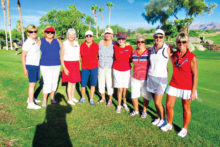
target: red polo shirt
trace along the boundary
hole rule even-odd
[[[119,71],[126,71],[131,69],[130,60],[132,55],[133,49],[131,45],[126,46],[123,48],[119,47],[118,45],[114,45],[114,54],[115,60],[114,58],[113,68]]]
[[[90,47],[89,48],[86,44],[86,41],[82,43],[80,47],[80,52],[82,63],[81,62],[81,67],[84,69],[93,69],[98,67],[98,54],[99,48],[98,44],[97,44],[93,41]]]

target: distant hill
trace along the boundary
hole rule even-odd
[[[207,22],[209,23],[201,24],[192,25],[191,24],[190,29],[195,30],[220,30],[220,23],[218,22]]]

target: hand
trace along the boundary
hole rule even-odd
[[[64,71],[66,75],[69,75],[69,70],[68,72],[67,68],[64,68]]]
[[[125,43],[126,47],[127,46],[131,44],[128,42]]]
[[[28,77],[28,73],[27,69],[24,69],[25,78],[26,77]]]
[[[195,100],[197,97],[196,96],[196,92],[192,92],[191,95],[191,100]]]

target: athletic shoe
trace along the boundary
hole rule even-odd
[[[147,117],[147,113],[143,112],[142,111],[141,118],[143,118],[143,119]]]
[[[90,101],[90,105],[93,106],[94,106],[94,100],[92,98]]]
[[[80,102],[75,98],[73,98],[72,101],[76,103]]]
[[[35,99],[33,99],[34,103],[40,103],[42,101],[37,99],[33,98]],[[29,103],[29,98],[27,98],[27,103]]]
[[[121,106],[117,106],[116,111],[116,113],[121,113]]]
[[[109,101],[107,105],[105,106],[107,107],[112,106],[112,101]]]
[[[167,121],[161,120],[160,121],[157,125],[159,128],[164,126],[166,122]]]
[[[172,130],[172,125],[168,123],[164,126],[162,127],[161,128],[162,131],[167,132],[167,131]]]
[[[159,118],[155,119],[152,123],[153,125],[157,125],[160,121],[160,119]]]
[[[47,105],[46,101],[43,101],[42,106],[42,107],[46,107]]]
[[[82,97],[79,101],[78,103],[80,104],[85,102],[85,98]]]
[[[54,104],[56,104],[57,103],[55,99],[51,99],[51,103]]]
[[[67,101],[67,103],[74,106],[76,104],[72,101]]]
[[[127,111],[129,111],[129,109],[127,105],[128,104],[123,104],[124,109]]]
[[[178,136],[182,137],[180,138],[185,138],[187,134],[187,130],[184,128],[182,128],[180,132],[179,131]]]
[[[134,116],[139,114],[139,112],[134,110],[134,112],[133,110],[130,114],[130,116]]]
[[[102,99],[98,101],[98,103],[102,103],[107,101],[106,100],[102,98]]]
[[[41,107],[37,105],[32,102],[33,103],[28,103],[27,109],[40,109]]]

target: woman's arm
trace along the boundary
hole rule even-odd
[[[192,87],[191,98],[192,100],[196,99],[196,92],[198,81],[198,66],[196,56],[194,56],[191,63],[191,68],[193,76],[193,83]]]
[[[24,73],[27,78],[28,76],[28,72],[26,68],[26,57],[28,52],[23,50],[22,51],[21,59]]]
[[[58,41],[60,45],[60,56],[61,64],[66,75],[69,75],[69,72],[67,68],[65,67],[64,60],[65,47],[62,43],[62,42],[58,40]]]

